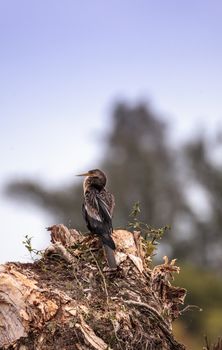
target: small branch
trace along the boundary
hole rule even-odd
[[[99,272],[102,278],[104,286],[104,288],[106,296],[107,305],[109,306],[109,296],[106,282],[105,277],[95,257],[92,251],[91,250],[90,248],[90,252],[95,262]]]
[[[192,310],[196,309],[200,312],[204,311],[198,306],[196,305],[187,305],[186,307],[181,310],[180,311],[180,315],[181,315],[186,312],[189,311],[194,311]]]

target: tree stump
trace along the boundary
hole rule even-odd
[[[180,272],[174,260],[170,262],[165,256],[163,264],[157,266],[152,269],[150,259],[146,253],[145,245],[138,232],[131,233],[125,230],[115,230],[112,235],[117,247],[116,254],[118,270],[109,270],[107,266],[100,241],[97,237],[82,235],[74,229],[68,229],[63,225],[55,225],[47,229],[51,232],[51,244],[44,252],[40,259],[31,263],[8,263],[0,266],[0,349],[31,350],[126,350],[140,350],[186,349],[183,345],[177,342],[172,333],[172,322],[180,315],[179,306],[183,304],[186,293],[185,289],[173,286],[170,282],[174,273]]]

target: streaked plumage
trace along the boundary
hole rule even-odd
[[[115,244],[111,236],[113,230],[112,225],[112,218],[114,206],[114,196],[109,192],[105,189],[106,181],[106,176],[101,170],[95,169],[96,170],[91,170],[84,174],[78,176],[87,176],[84,180],[83,186],[84,192],[84,202],[82,207],[83,215],[85,219],[87,226],[91,233],[99,235],[102,241],[105,251],[107,260],[110,268],[117,268],[114,252],[115,248]]]

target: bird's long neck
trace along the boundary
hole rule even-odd
[[[88,191],[96,190],[100,192],[100,191],[104,189],[106,184],[106,179],[104,178],[90,177],[86,177],[83,183],[84,194],[85,193]]]

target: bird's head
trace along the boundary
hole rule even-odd
[[[83,183],[84,189],[84,191],[91,186],[91,187],[95,187],[99,189],[105,187],[106,183],[106,175],[102,171],[98,169],[93,169],[95,170],[89,170],[88,172],[77,175],[77,176],[81,176],[85,177],[84,184]]]

